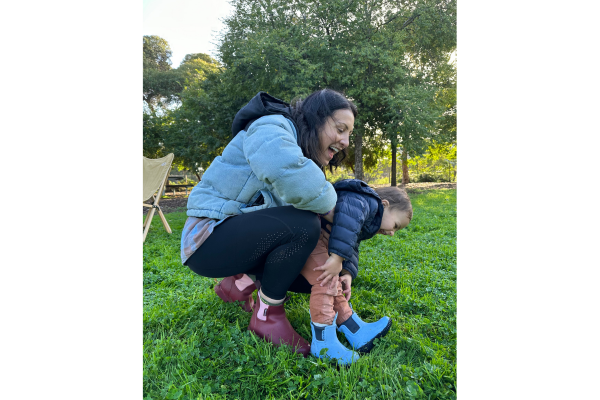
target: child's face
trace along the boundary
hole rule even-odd
[[[389,202],[386,200],[382,200],[384,207],[384,211],[380,228],[377,234],[382,234],[392,236],[394,235],[396,231],[404,228],[410,223],[410,219],[408,217],[408,212],[404,211],[395,210],[391,210],[389,206]]]

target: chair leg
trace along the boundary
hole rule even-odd
[[[146,214],[145,219],[144,217],[143,228],[145,229],[149,218],[148,218],[150,214],[150,212],[152,209],[150,208]]]
[[[166,230],[170,235],[172,232],[169,225],[168,224],[166,219],[160,208],[158,208],[158,213]]]
[[[150,209],[150,210],[146,219],[146,223],[143,232],[143,241],[145,242],[146,237],[151,224],[152,219],[155,211],[155,208]]]

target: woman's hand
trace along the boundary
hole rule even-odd
[[[315,271],[319,270],[324,271],[317,279],[318,282],[322,280],[320,286],[324,286],[328,282],[331,280],[335,281],[337,283],[339,274],[342,269],[342,263],[344,259],[340,256],[336,254],[331,254],[327,260],[322,266],[314,268]]]
[[[351,276],[350,272],[339,277],[339,279],[342,285],[343,292],[346,296],[346,300],[349,301],[351,297],[351,292],[352,274]]]

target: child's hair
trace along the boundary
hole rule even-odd
[[[396,186],[389,187],[373,188],[382,200],[386,200],[389,202],[391,210],[396,210],[404,212],[407,212],[408,219],[411,220],[413,215],[412,205],[406,191]]]

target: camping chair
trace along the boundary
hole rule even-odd
[[[143,156],[143,202],[154,196],[154,200],[153,204],[149,204],[143,203],[143,206],[150,208],[143,225],[143,242],[145,240],[153,218],[156,209],[166,230],[170,235],[172,232],[158,203],[160,199],[168,179],[174,155],[175,154],[171,153],[163,158],[155,159],[149,159]]]

